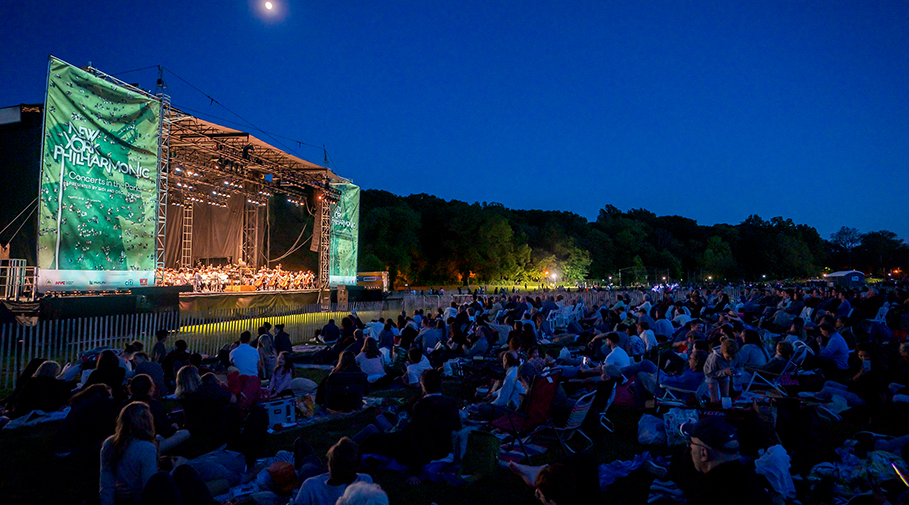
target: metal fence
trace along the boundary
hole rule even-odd
[[[346,311],[339,311],[335,304],[330,312],[320,312],[321,305],[260,309],[231,309],[194,313],[167,312],[39,321],[33,326],[10,324],[0,325],[0,388],[6,389],[14,387],[19,374],[34,357],[57,361],[61,364],[77,362],[82,352],[101,347],[122,348],[130,342],[140,341],[149,352],[155,341],[155,332],[160,329],[171,330],[168,345],[179,339],[185,340],[191,352],[213,355],[224,345],[235,341],[243,331],[249,331],[255,336],[259,327],[267,321],[273,325],[284,324],[294,344],[303,343],[313,339],[314,333],[331,319],[339,321],[356,308],[359,318],[365,322],[382,317],[394,317],[403,309],[403,303],[396,301],[383,302],[351,302]]]

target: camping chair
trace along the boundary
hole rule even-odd
[[[814,310],[813,308],[806,306],[805,306],[800,313],[798,317],[802,318],[802,320],[806,322],[810,322],[811,320],[811,315],[813,314]]]
[[[791,377],[797,370],[799,366],[796,362],[794,355],[786,364],[780,373],[776,374],[758,369],[746,369],[751,375],[751,379],[747,385],[743,390],[743,394],[750,392],[752,387],[769,387],[775,390],[785,397],[789,395],[781,388],[787,385],[791,385]]]
[[[709,398],[709,392],[707,382],[703,380],[696,390],[691,390],[658,384],[658,386],[663,392],[663,396],[655,396],[655,404],[657,411],[661,407],[686,407],[688,404],[688,400],[692,395],[700,405],[704,405],[704,399]]]
[[[886,324],[886,317],[889,310],[890,304],[886,301],[879,309],[876,315],[873,319],[865,319],[862,323],[862,328],[866,333],[870,333],[872,328],[876,324]]]
[[[594,398],[597,393],[595,390],[580,397],[574,405],[564,426],[560,427],[554,426],[551,420],[545,425],[539,427],[532,433],[525,438],[524,442],[528,442],[539,432],[551,429],[555,432],[559,444],[566,453],[575,453],[576,451],[570,447],[569,442],[577,433],[586,440],[587,444],[583,450],[589,450],[593,445],[592,440],[583,432],[581,428],[594,402]]]
[[[599,422],[602,427],[611,433],[614,432],[615,426],[613,422],[606,416],[606,413],[613,403],[615,399],[618,384],[618,380],[614,380],[603,381],[602,384],[598,383],[596,395],[593,401],[593,407],[599,406],[605,397],[605,404],[601,409],[597,409],[599,413]]]
[[[536,375],[519,411],[493,405],[493,409],[505,411],[505,415],[490,422],[490,427],[498,429],[511,435],[517,440],[526,459],[530,462],[530,458],[528,454],[522,438],[547,422],[551,423],[551,409],[561,375],[561,370],[557,369],[553,372]]]

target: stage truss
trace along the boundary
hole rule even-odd
[[[272,146],[249,134],[212,123],[171,108],[168,117],[169,131],[167,144],[170,155],[167,177],[170,204],[184,207],[184,228],[186,224],[186,213],[194,203],[226,207],[228,197],[238,195],[244,199],[241,253],[241,259],[248,267],[257,268],[263,265],[257,246],[263,234],[260,229],[261,211],[276,192],[286,193],[292,201],[305,201],[309,193],[316,192],[328,206],[328,214],[316,216],[322,224],[319,245],[319,285],[327,287],[330,251],[331,205],[339,200],[340,194],[330,183],[345,181],[329,169],[294,156]],[[192,249],[190,228],[189,238],[184,230],[180,266],[191,267]]]

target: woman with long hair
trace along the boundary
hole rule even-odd
[[[57,378],[62,368],[56,361],[46,361],[39,366],[30,379],[26,382],[10,415],[11,419],[25,415],[34,410],[41,410],[48,413],[58,410],[70,400],[70,392],[75,384]]]
[[[201,379],[197,367],[190,365],[184,365],[178,372],[176,379],[175,395],[177,399],[185,399],[195,394],[201,386]]]
[[[368,389],[367,375],[360,370],[352,352],[344,351],[340,355],[337,363],[328,376],[323,379],[318,388],[315,402],[331,410],[344,411],[350,411],[357,410],[362,407],[362,397]]]
[[[122,403],[126,398],[126,392],[123,386],[126,370],[120,366],[120,361],[114,351],[108,349],[101,352],[98,357],[95,370],[91,372],[82,389],[94,384],[105,384],[110,387],[114,399]]]
[[[353,367],[357,367],[355,357],[352,352],[347,351],[343,351],[339,356],[337,364],[332,368],[332,373],[338,372],[353,371]]]
[[[291,388],[291,383],[293,379],[294,371],[294,366],[291,352],[283,351],[278,356],[276,362],[268,388],[268,395],[273,396]]]
[[[157,452],[153,416],[147,404],[142,402],[133,402],[124,407],[118,416],[115,434],[104,441],[101,451],[100,495],[102,505],[111,505],[122,503],[135,503],[140,500],[142,491],[148,481],[157,471]]]
[[[355,361],[360,368],[367,376],[368,382],[373,383],[380,379],[386,375],[382,354],[379,350],[376,340],[372,338],[367,338],[364,342],[360,353],[356,356]]]

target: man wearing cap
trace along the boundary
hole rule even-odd
[[[696,497],[690,497],[689,504],[723,504],[734,502],[738,505],[759,504],[770,503],[769,495],[755,473],[753,468],[748,468],[742,461],[739,454],[739,442],[735,429],[720,416],[709,416],[696,423],[687,423],[682,425],[680,431],[687,437],[693,464],[696,470],[705,475]]]

